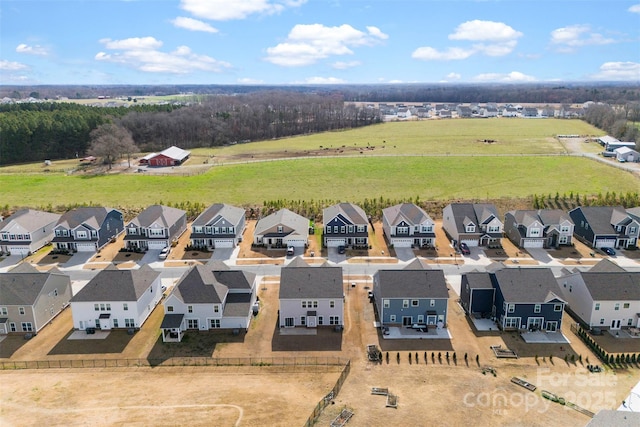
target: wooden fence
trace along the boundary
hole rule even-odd
[[[317,420],[320,416],[325,407],[327,406],[336,398],[350,371],[350,361],[348,360],[344,366],[340,376],[337,381],[332,390],[324,397],[320,400],[305,423],[303,427],[310,427],[314,425]]]

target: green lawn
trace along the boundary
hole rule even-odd
[[[576,193],[592,195],[614,191],[618,193],[639,190],[640,181],[631,174],[589,159],[563,156],[551,157],[540,156],[504,157],[423,157],[376,157],[341,159],[337,158],[290,160],[214,167],[207,173],[191,177],[173,176],[149,176],[134,174],[88,177],[43,174],[0,175],[0,205],[40,207],[50,204],[54,206],[88,202],[100,205],[142,207],[157,202],[197,201],[207,204],[223,202],[239,205],[253,205],[274,199],[315,200],[327,199],[358,202],[366,198],[385,198],[400,199],[418,196],[423,200],[479,199],[503,197],[523,197],[534,194]]]

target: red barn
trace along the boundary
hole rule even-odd
[[[157,167],[178,166],[185,162],[190,156],[190,152],[179,148],[174,146],[166,149],[159,153],[147,156],[143,158],[150,167]]]

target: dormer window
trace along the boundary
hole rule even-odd
[[[467,233],[471,233],[475,232],[475,226],[474,224],[471,224],[467,225],[465,230]]]
[[[284,226],[281,225],[277,226],[277,231],[278,233],[282,233],[283,231],[283,227]]]

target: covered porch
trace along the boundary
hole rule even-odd
[[[162,332],[162,336],[163,342],[181,342],[183,335],[182,325],[184,316],[184,314],[165,314],[162,322],[160,328]]]

